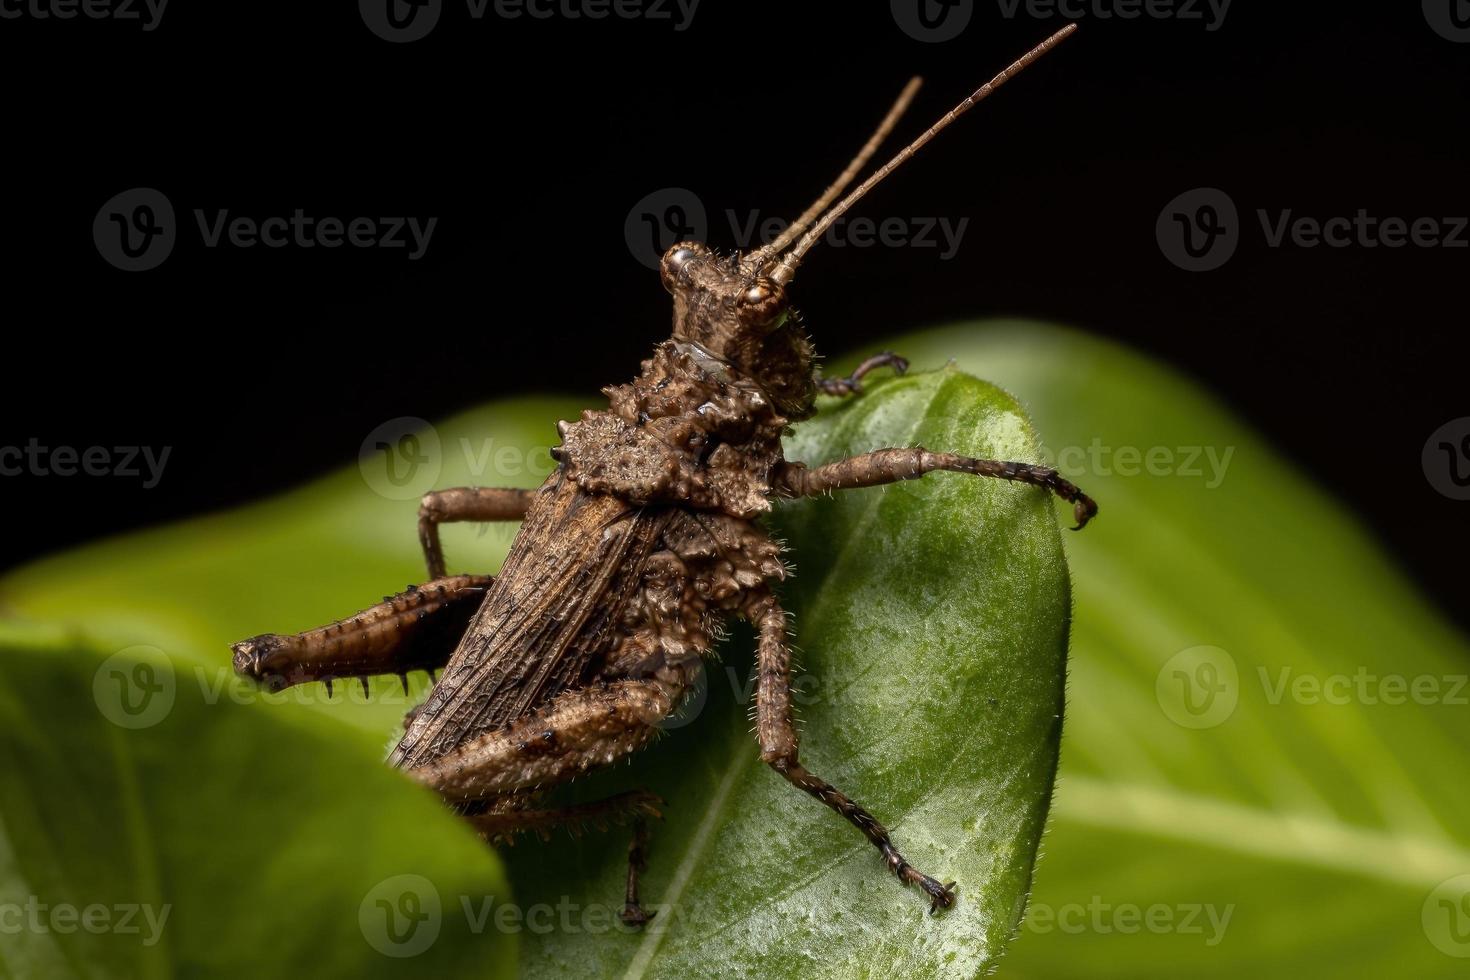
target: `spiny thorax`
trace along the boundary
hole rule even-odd
[[[606,388],[610,410],[584,412],[581,421],[566,427],[561,453],[568,476],[589,492],[612,494],[638,504],[672,503],[748,519],[769,510],[771,471],[781,458],[781,436],[788,423],[758,384],[732,375],[719,360],[703,356],[695,347],[671,341],[660,345],[633,383]]]

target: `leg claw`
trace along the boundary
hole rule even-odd
[[[925,889],[932,897],[930,911],[931,916],[937,913],[942,909],[949,909],[956,900],[957,883],[952,881],[941,886],[934,882],[936,887],[932,890],[926,886]]]
[[[627,905],[620,914],[621,920],[627,925],[634,927],[640,927],[646,924],[656,916],[657,912],[647,912],[638,905]]]

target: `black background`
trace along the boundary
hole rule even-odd
[[[172,4],[152,32],[129,20],[0,19],[6,150],[5,361],[0,444],[173,446],[160,486],[116,478],[6,477],[3,567],[101,535],[259,498],[350,462],[367,432],[394,416],[436,417],[498,396],[548,390],[586,393],[627,377],[668,326],[667,296],[625,243],[624,219],[645,194],[682,185],[707,205],[716,246],[731,248],[723,213],[792,216],[841,168],[910,73],[928,81],[899,135],[909,136],[1061,22],[977,0],[968,29],[948,43],[920,43],[900,29],[887,3],[702,0],[686,31],[669,20],[469,17],[464,0],[450,0],[426,39],[393,45],[371,34],[353,2]],[[1420,469],[1420,447],[1437,426],[1467,414],[1465,285],[1470,249],[1268,248],[1253,215],[1258,207],[1312,216],[1442,217],[1468,214],[1466,100],[1470,50],[1437,34],[1416,2],[1344,6],[1236,0],[1213,31],[1203,19],[1082,17],[1079,34],[944,136],[867,201],[866,214],[971,217],[963,248],[952,262],[930,249],[872,247],[814,252],[795,291],[816,340],[834,354],[897,331],[983,315],[1022,315],[1078,325],[1162,356],[1211,387],[1369,523],[1406,568],[1464,623],[1462,556],[1470,544],[1469,506],[1436,494]],[[440,219],[425,257],[410,263],[402,249],[205,249],[191,219],[194,207],[260,218],[302,210],[315,217],[415,215]],[[1154,236],[1155,217],[1173,196],[1201,185],[1226,189],[1245,221],[1240,251],[1218,272],[1186,273],[1166,261]],[[90,234],[93,218],[110,196],[140,185],[164,191],[180,216],[179,245],[157,270],[125,274],[103,261]]]

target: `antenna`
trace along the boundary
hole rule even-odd
[[[784,284],[791,280],[803,257],[835,221],[870,190],[960,116],[1058,44],[1076,30],[1077,25],[1072,23],[1055,32],[974,92],[864,181],[823,216],[780,261],[770,278]]]
[[[909,106],[923,80],[919,76],[911,78],[873,134],[841,174],[806,211],[774,240],[751,253],[742,263],[758,270],[767,264],[771,255],[779,253],[812,224],[858,174],[888,136]]]

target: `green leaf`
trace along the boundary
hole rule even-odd
[[[791,504],[779,520],[799,572],[786,592],[804,668],[799,696],[805,764],[874,810],[916,866],[960,883],[960,902],[943,916],[928,916],[924,896],[901,887],[860,833],[762,765],[747,721],[752,644],[742,633],[709,668],[703,692],[659,743],[633,761],[575,786],[580,799],[643,784],[668,800],[667,819],[655,827],[643,897],[661,913],[642,934],[618,925],[626,852],[624,833],[519,845],[506,854],[518,914],[489,928],[516,932],[526,975],[851,975],[856,972],[975,976],[991,965],[1020,920],[1056,764],[1069,605],[1067,576],[1053,504],[1036,490],[945,473],[923,482]],[[83,550],[25,570],[0,585],[5,604],[25,616],[68,624],[115,643],[151,642],[214,670],[227,662],[227,642],[264,630],[296,630],[344,615],[416,577],[415,497],[430,485],[536,483],[555,418],[573,415],[569,405],[532,401],[482,410],[423,433],[389,481],[382,457],[269,504]],[[973,454],[1025,458],[1037,451],[1031,429],[1010,397],[954,370],[875,384],[868,397],[829,409],[792,441],[792,455],[814,462],[877,446],[922,441]],[[330,704],[316,687],[245,707],[272,720],[332,715],[349,741],[380,744],[405,710],[395,680],[373,684],[370,705],[344,691]],[[509,530],[454,527],[445,533],[452,567],[497,568]],[[422,838],[422,820],[402,820],[401,833]],[[274,809],[264,798],[253,803],[257,820]],[[267,771],[280,753],[250,763]]]
[[[392,975],[410,953],[422,967],[447,975],[509,975],[516,957],[514,936],[473,934],[458,906],[462,895],[479,903],[507,897],[507,883],[497,861],[434,798],[381,767],[380,754],[328,722],[294,724],[235,702],[243,693],[216,686],[214,677],[151,646],[102,653],[71,634],[0,624],[0,763],[5,773],[0,812],[0,975],[18,977]]]
[[[891,346],[926,368],[948,359],[1021,395],[1045,442],[1045,455],[1100,501],[1100,517],[1067,543],[1076,601],[1061,776],[1028,922],[1001,967],[1006,976],[1464,976],[1470,946],[1470,781],[1464,777],[1470,741],[1470,647],[1437,610],[1425,603],[1332,495],[1310,485],[1284,458],[1191,382],[1135,353],[1086,335],[1031,322],[955,327],[891,340]],[[1363,478],[1420,482],[1417,440],[1406,448],[1367,447]]]

